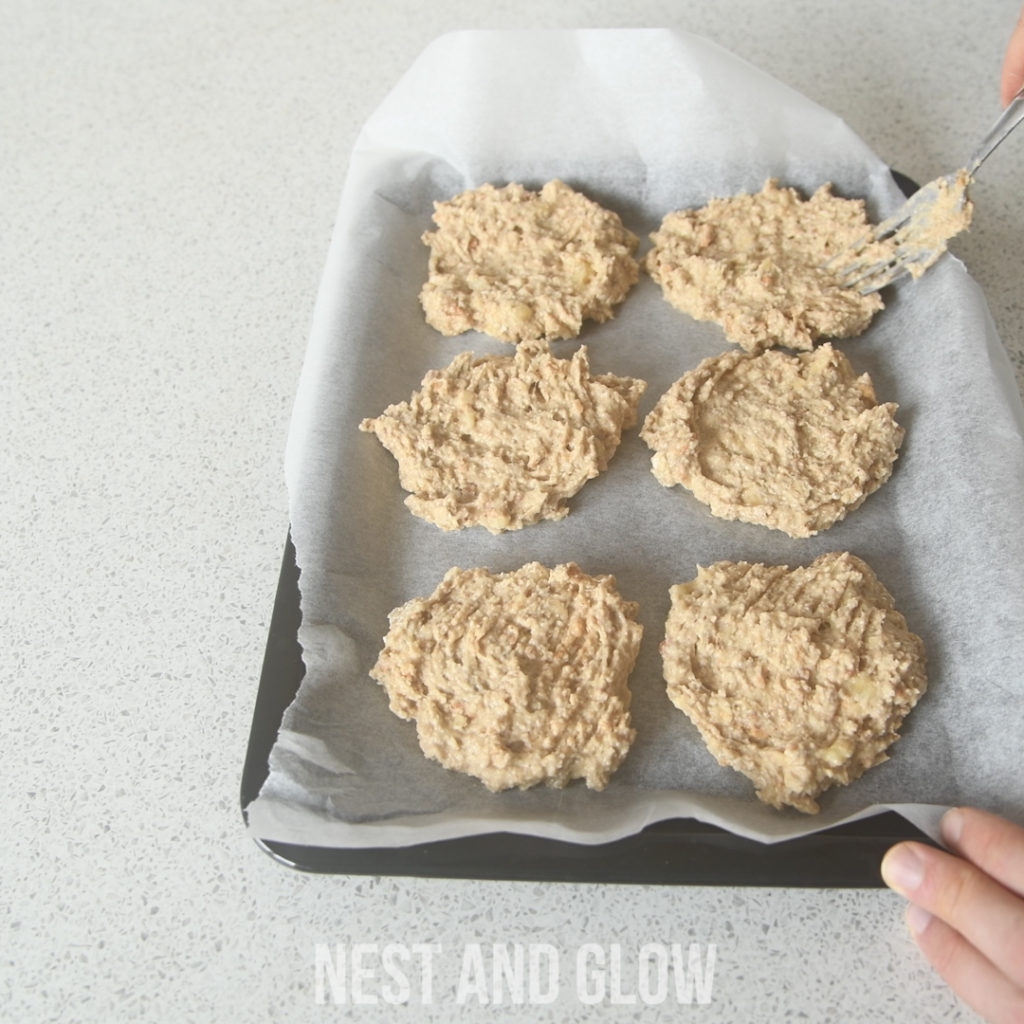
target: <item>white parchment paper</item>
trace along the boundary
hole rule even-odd
[[[511,347],[474,333],[447,340],[426,325],[417,300],[428,262],[420,235],[431,226],[432,202],[485,182],[539,185],[556,176],[617,211],[644,242],[668,211],[759,188],[769,176],[809,192],[827,180],[843,195],[867,197],[872,218],[888,215],[902,199],[886,167],[837,117],[704,39],[660,30],[589,30],[569,32],[467,32],[444,36],[426,50],[365,126],[352,153],[296,402],[286,461],[292,532],[301,571],[302,645],[307,676],[283,720],[266,785],[248,809],[250,827],[262,839],[341,847],[397,845],[502,829],[588,843],[616,839],[666,817],[697,817],[745,836],[774,842],[893,807],[932,833],[941,807],[967,801],[1024,821],[1020,736],[1024,735],[1024,420],[1008,364],[979,289],[951,255],[919,281],[891,288],[886,309],[862,337],[839,343],[858,371],[871,373],[880,401],[896,401],[907,436],[893,478],[847,520],[813,539],[795,540],[765,528],[716,520],[686,492],[660,488],[635,429],[627,434],[608,471],[579,492],[568,518],[494,538],[480,528],[447,534],[406,511],[393,458],[357,423],[412,393],[428,369],[447,365],[458,351],[511,353]],[[758,802],[747,779],[711,759],[696,731],[665,697],[658,652],[672,584],[693,578],[697,565],[729,558],[803,565],[827,550],[852,550],[873,566],[928,649],[930,689],[907,722],[891,759],[849,787],[828,792],[816,817],[772,810]],[[391,715],[384,691],[368,677],[393,607],[432,590],[452,565],[507,571],[535,559],[550,565],[572,560],[591,573],[614,573],[624,597],[640,602],[645,641],[631,683],[637,742],[607,790],[597,794],[580,785],[492,795],[477,781],[445,770],[419,753],[414,726]],[[717,326],[697,323],[669,306],[644,276],[610,323],[586,327],[580,340],[554,344],[557,355],[587,345],[593,369],[647,379],[641,419],[675,379],[702,359],[730,348]]]

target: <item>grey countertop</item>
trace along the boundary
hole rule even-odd
[[[889,164],[922,182],[957,167],[998,112],[998,69],[1018,8],[1013,0],[911,4],[791,0],[545,0],[352,3],[348,0],[82,1],[71,4],[5,0],[0,45],[0,299],[2,350],[0,655],[5,751],[0,1018],[12,1021],[445,1021],[460,1020],[973,1021],[919,954],[903,928],[901,899],[883,890],[644,887],[309,876],[281,868],[258,850],[242,826],[237,793],[288,518],[281,459],[314,299],[350,148],[360,125],[427,42],[450,28],[669,26],[708,36],[842,116]],[[985,291],[999,334],[1024,385],[1022,136],[1006,143],[975,185],[975,224],[953,247]],[[481,1005],[474,956],[490,971],[494,944],[560,967],[558,986],[538,972],[522,1006],[506,983],[498,1006]],[[717,950],[711,1003],[683,1007],[649,967],[692,943]],[[423,946],[433,949],[430,993],[423,989]],[[360,976],[342,991],[337,957]]]

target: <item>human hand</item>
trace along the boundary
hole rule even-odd
[[[942,839],[958,857],[918,842],[902,842],[889,849],[882,861],[882,876],[888,885],[912,901],[907,911],[907,923],[919,947],[954,991],[992,1024],[1024,1024],[1024,830],[994,815],[971,808],[954,808],[945,814],[941,823]]]
[[[1001,76],[1001,98],[1005,107],[1024,84],[1024,9],[1023,7],[1009,41],[1005,53]]]

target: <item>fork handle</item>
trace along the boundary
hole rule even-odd
[[[1009,103],[976,149],[967,165],[968,173],[972,175],[984,161],[1024,118],[1024,88],[1023,86]]]

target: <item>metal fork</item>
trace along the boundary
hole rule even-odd
[[[870,234],[828,261],[827,266],[842,266],[839,275],[843,287],[854,288],[863,294],[878,291],[906,273],[917,278],[934,263],[945,250],[947,241],[969,223],[971,206],[967,189],[979,167],[1024,118],[1024,87],[1022,87],[993,125],[962,169],[928,183],[911,196],[895,214],[875,227]],[[939,218],[940,213],[952,216],[953,227],[944,227]]]

